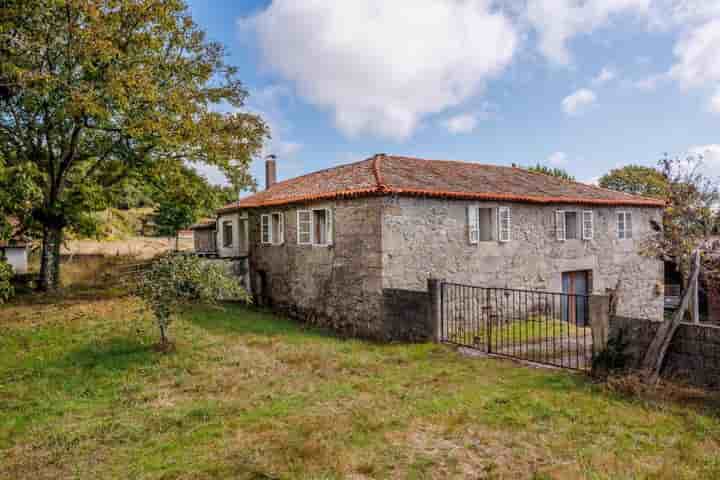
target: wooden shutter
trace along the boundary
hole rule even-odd
[[[469,205],[467,208],[468,236],[469,243],[473,245],[478,244],[479,240],[479,220],[478,209],[477,205]]]
[[[274,239],[276,244],[283,244],[284,242],[284,213],[278,213],[279,221],[278,227],[279,235],[280,239]]]
[[[631,212],[625,212],[625,238],[630,239],[634,238],[633,237],[633,231],[632,216]]]
[[[625,235],[626,230],[625,217],[625,212],[618,212],[617,217],[617,235],[618,239],[622,239],[626,238]]]
[[[592,240],[594,236],[594,220],[593,211],[586,210],[582,212],[582,236],[583,240]]]
[[[559,241],[566,241],[566,220],[565,211],[559,210],[555,212],[555,215],[556,239]]]
[[[267,244],[271,243],[271,233],[270,216],[264,213],[261,217],[261,241],[263,244]]]
[[[332,213],[331,209],[325,209],[326,235],[326,245],[332,245],[333,241],[333,222]]]
[[[308,210],[298,210],[297,215],[297,243],[301,245],[308,245],[312,244],[312,212]]]
[[[498,221],[499,223],[498,228],[498,240],[501,242],[509,242],[511,239],[512,224],[511,217],[511,211],[509,207],[498,207]]]

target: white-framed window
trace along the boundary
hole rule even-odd
[[[627,211],[618,211],[617,214],[617,235],[618,239],[633,239],[633,231],[632,216],[631,212]]]
[[[224,221],[222,224],[223,248],[232,248],[233,244],[233,221]]]
[[[557,210],[555,213],[555,222],[556,240],[561,241],[579,239],[589,240],[593,238],[594,233],[593,218],[593,212],[589,211]]]
[[[586,210],[582,212],[582,236],[583,240],[592,240],[594,237],[594,216],[593,211]]]
[[[510,207],[498,207],[498,240],[501,242],[509,242],[511,239],[512,229],[511,212]]]
[[[280,212],[273,212],[275,213],[261,215],[261,243],[268,245],[279,245],[284,243],[284,214]]]
[[[299,210],[297,213],[297,225],[298,245],[311,245],[312,243],[313,219],[311,210]]]
[[[467,207],[468,227],[468,240],[470,244],[477,244],[480,242],[498,241],[505,242],[509,241],[511,237],[511,220],[509,207],[500,207],[496,208],[488,207],[480,207],[477,205],[471,205]]]
[[[333,232],[333,222],[331,209],[321,208],[323,209],[300,210],[297,212],[298,226],[298,244],[303,245],[328,246],[332,244]]]

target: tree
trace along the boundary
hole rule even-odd
[[[33,180],[43,195],[33,208],[32,217],[42,229],[41,289],[55,289],[59,279],[59,252],[65,229],[83,223],[91,212],[104,209],[125,179],[146,179],[189,163],[207,163],[235,176],[246,171],[252,157],[258,153],[267,134],[266,124],[257,116],[242,111],[247,94],[237,76],[237,68],[225,64],[225,50],[220,44],[206,40],[205,33],[194,23],[183,0],[5,0],[0,18],[0,155],[12,166],[25,166],[34,170]]]
[[[561,168],[554,167],[549,167],[538,163],[534,166],[527,167],[527,170],[533,172],[557,177],[566,180],[571,181],[575,181],[575,177],[570,174],[565,170]]]
[[[156,211],[155,222],[157,226],[159,236],[175,237],[176,241],[175,249],[179,251],[179,231],[186,229],[196,221],[196,213],[192,206],[172,201],[166,201],[161,203]]]
[[[663,216],[662,233],[652,240],[647,247],[648,252],[665,260],[675,261],[683,277],[687,281],[690,271],[692,252],[698,248],[713,231],[715,220],[714,211],[720,198],[717,182],[703,174],[701,170],[703,164],[702,157],[691,156],[684,158],[665,156],[659,161],[659,173],[667,181],[666,206]]]
[[[135,293],[143,302],[147,310],[152,314],[159,328],[162,349],[167,350],[170,345],[168,329],[172,321],[184,306],[200,304],[212,305],[222,300],[234,300],[249,303],[251,298],[235,277],[231,275],[223,265],[216,263],[208,263],[195,256],[179,254],[170,254],[160,258],[153,263],[149,271],[140,278]]]
[[[636,195],[659,198],[667,198],[669,191],[669,180],[662,171],[654,168],[637,165],[629,165],[624,167],[612,170],[601,178],[599,184],[601,187]]]

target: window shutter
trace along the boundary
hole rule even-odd
[[[479,238],[479,214],[477,205],[469,205],[467,208],[468,232],[468,239],[469,243],[474,245],[478,244]]]
[[[261,217],[261,241],[263,244],[267,244],[271,243],[270,215],[263,214]]]
[[[284,220],[285,214],[283,213],[279,213],[279,239],[276,239],[276,243],[279,244],[284,244]]]
[[[509,242],[511,239],[511,212],[509,207],[499,207],[498,210],[499,225],[498,234],[498,238],[500,242]]]
[[[582,236],[583,240],[592,240],[594,236],[594,222],[593,211],[583,211],[582,218]]]
[[[325,209],[326,225],[326,244],[330,246],[333,242],[333,220],[332,213],[331,209]]]
[[[312,244],[312,212],[308,210],[299,210],[297,213],[297,240],[298,244],[303,245],[307,245]]]
[[[559,241],[565,241],[566,237],[566,225],[565,221],[566,219],[564,211],[558,210],[555,215],[556,225],[556,239]]]
[[[633,233],[632,216],[631,212],[625,212],[625,238],[630,239],[634,238],[633,237]]]
[[[617,235],[618,239],[624,239],[625,237],[625,213],[623,212],[618,212],[617,217]]]

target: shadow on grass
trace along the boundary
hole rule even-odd
[[[183,313],[184,319],[212,333],[244,335],[281,336],[290,338],[294,337],[315,338],[329,338],[338,339],[332,332],[315,327],[308,326],[296,321],[281,317],[267,310],[256,307],[236,304],[225,304],[214,308],[199,307],[191,309]]]
[[[144,344],[136,339],[124,337],[116,337],[97,343],[87,344],[78,349],[71,351],[54,366],[61,369],[76,368],[83,370],[91,370],[106,371],[111,374],[127,370],[136,365],[149,363],[158,355],[150,344]]]

